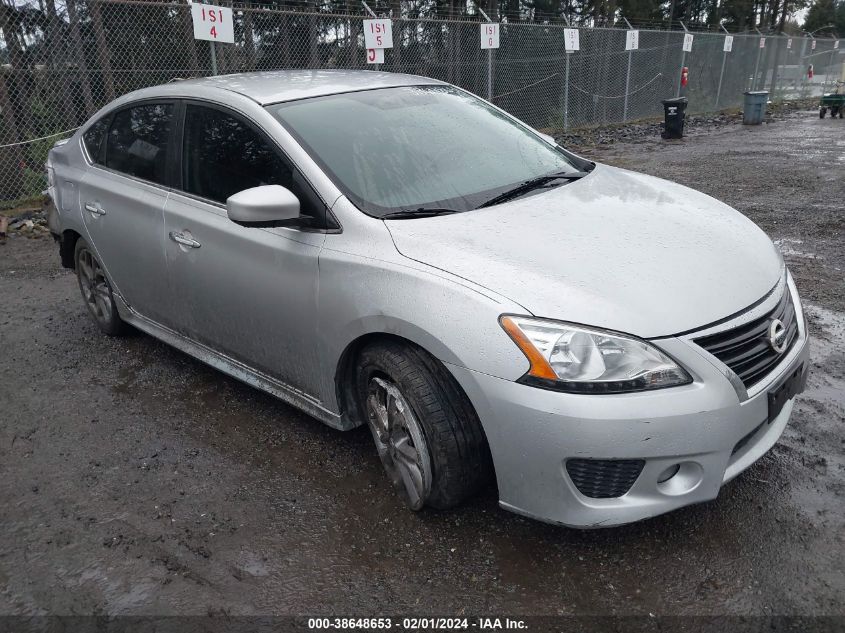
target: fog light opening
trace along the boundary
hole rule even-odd
[[[667,481],[673,477],[679,472],[680,468],[680,464],[676,464],[665,469],[659,476],[657,480],[658,484],[661,484]]]
[[[658,479],[657,488],[662,494],[673,496],[688,494],[697,488],[700,484],[703,478],[703,469],[701,465],[695,462],[686,461],[671,466],[662,471]]]

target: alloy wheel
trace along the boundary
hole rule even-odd
[[[99,323],[107,328],[112,322],[114,311],[114,302],[108,282],[98,261],[88,248],[84,248],[79,251],[77,262],[78,281],[84,299],[90,312]]]
[[[397,386],[388,380],[380,377],[374,377],[369,381],[366,405],[369,425],[375,440],[379,455],[391,480],[407,505],[413,510],[418,510],[423,507],[431,489],[432,477],[430,456],[422,429],[409,404]]]

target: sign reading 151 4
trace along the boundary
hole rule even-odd
[[[194,39],[234,43],[233,13],[231,8],[205,4],[193,3],[191,9],[194,35]]]

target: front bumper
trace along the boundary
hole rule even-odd
[[[682,507],[716,498],[722,485],[751,465],[775,444],[789,420],[795,399],[787,401],[777,418],[769,421],[768,391],[797,369],[808,369],[808,340],[798,297],[789,281],[799,316],[799,339],[762,384],[747,394],[715,359],[688,339],[661,339],[658,344],[691,372],[695,382],[685,386],[631,394],[587,395],[547,391],[452,365],[448,366],[475,406],[489,440],[503,508],[540,520],[576,527],[605,527],[637,521]],[[642,470],[627,493],[615,498],[590,498],[580,492],[567,472],[566,463],[569,459],[644,460]],[[678,464],[682,466],[675,476],[660,484],[661,475]]]

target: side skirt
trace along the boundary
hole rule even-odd
[[[312,397],[273,378],[255,370],[208,347],[171,330],[139,314],[126,304],[118,294],[114,295],[119,314],[123,320],[140,330],[216,369],[255,388],[268,393],[288,404],[303,411],[327,425],[338,430],[349,430],[355,426],[346,418],[328,410]]]

